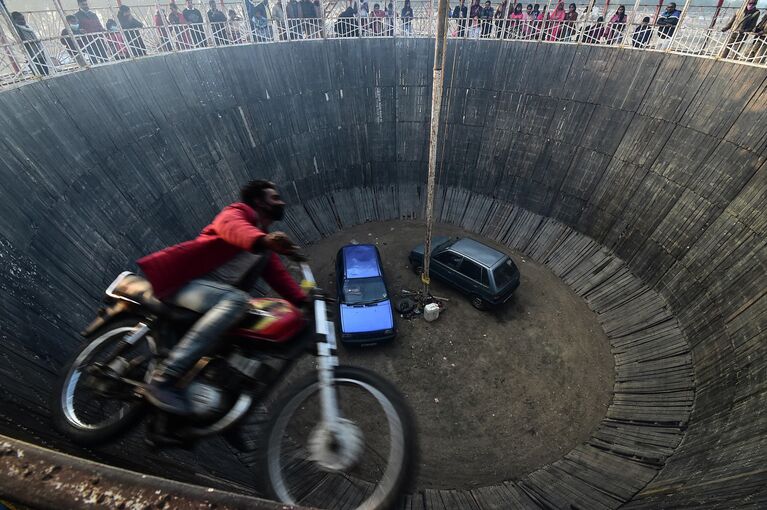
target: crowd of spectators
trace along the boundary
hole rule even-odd
[[[653,22],[649,16],[631,24],[622,4],[608,18],[601,16],[589,22],[591,11],[587,9],[579,13],[577,4],[560,1],[547,13],[547,5],[515,3],[503,0],[494,7],[491,0],[472,0],[468,7],[465,0],[460,0],[450,12],[452,38],[493,38],[556,41],[578,41],[590,44],[622,45],[627,36],[631,45],[638,48],[663,47],[669,43],[682,16],[675,3],[669,3]],[[115,19],[108,19],[104,27],[99,16],[89,8],[88,0],[78,0],[78,11],[66,16],[67,26],[61,31],[60,42],[71,59],[81,65],[143,56],[148,53],[143,22],[135,18],[129,6],[120,5]],[[210,0],[205,18],[192,0],[187,0],[183,9],[173,0],[168,5],[168,10],[157,8],[152,20],[157,39],[156,49],[162,52],[241,43],[247,41],[242,32],[242,19],[232,8],[226,14],[218,8],[216,0]],[[247,0],[250,31],[255,42],[326,37],[320,0],[275,0],[270,9],[268,0]],[[403,36],[412,36],[415,17],[410,0],[405,0],[396,15],[393,1],[386,0],[370,5],[368,0],[350,1],[335,22],[327,27],[336,37],[393,36],[398,22]],[[750,0],[744,10],[736,13],[721,30],[730,33],[723,49],[722,57],[763,61],[767,52],[767,13],[761,17],[755,0]],[[52,64],[39,38],[20,12],[12,12],[11,20],[26,51],[30,69],[37,75],[45,76],[51,72]]]

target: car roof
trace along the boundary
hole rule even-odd
[[[451,250],[467,257],[487,267],[491,268],[499,261],[508,256],[501,252],[479,242],[469,238],[461,238],[450,246]]]
[[[381,276],[381,270],[378,259],[377,250],[375,246],[370,244],[360,244],[358,245],[347,245],[342,248],[344,267],[344,276],[347,278],[364,278]]]

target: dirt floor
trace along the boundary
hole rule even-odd
[[[367,367],[389,378],[405,393],[418,419],[421,461],[418,488],[468,488],[516,478],[558,459],[589,436],[606,413],[613,385],[613,361],[607,339],[594,314],[580,298],[546,268],[505,247],[482,240],[511,255],[521,272],[521,284],[512,299],[502,308],[484,313],[473,308],[466,297],[438,281],[432,284],[432,294],[448,297],[447,308],[436,322],[428,323],[421,318],[406,320],[397,316],[399,335],[393,343],[382,347],[338,349],[341,363]],[[334,263],[338,248],[349,243],[376,243],[383,259],[390,293],[396,302],[401,288],[416,289],[420,282],[408,265],[407,255],[411,248],[422,241],[425,229],[421,222],[398,221],[358,225],[307,248],[318,281],[335,296]],[[435,235],[478,237],[455,227],[436,226]]]

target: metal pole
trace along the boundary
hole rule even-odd
[[[664,1],[665,0],[659,0],[656,10],[653,22],[657,24],[657,21],[661,11]]]
[[[690,4],[690,0],[686,0],[682,10],[674,32],[671,37],[668,47],[666,48],[666,52],[670,52],[673,46],[677,36],[681,29],[682,22],[685,17]]]
[[[2,27],[2,24],[0,24],[0,45],[2,45],[5,51],[6,55],[10,62],[14,73],[20,73],[21,71],[14,54],[11,45],[7,40]],[[14,31],[16,30],[12,22],[9,27]],[[20,45],[24,51],[23,41]],[[31,62],[30,67],[31,69]],[[7,16],[7,10],[6,13]]]
[[[714,15],[711,23],[709,28],[714,29],[720,13],[724,2],[724,0],[718,0],[718,1]]]
[[[66,19],[66,16],[61,3],[61,0],[55,0],[54,3],[56,7],[58,13],[64,25],[68,35],[74,46],[77,51],[77,63],[82,67],[87,67],[87,64],[83,55],[79,44]]]
[[[436,169],[437,149],[439,137],[439,128],[444,76],[443,71],[446,53],[447,15],[448,0],[439,0],[438,7],[437,32],[435,40],[435,50],[432,91],[432,103],[429,148],[429,162],[427,182],[426,227],[426,237],[424,247],[424,269],[421,279],[424,286],[424,295],[428,295],[430,280],[429,274],[433,219],[434,192],[436,176]]]
[[[628,17],[622,44],[622,46],[630,47],[633,35],[633,31],[637,29],[638,22],[637,21],[638,16],[637,15],[639,7],[640,0],[636,0],[631,13]]]

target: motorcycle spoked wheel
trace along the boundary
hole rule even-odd
[[[52,401],[52,418],[57,429],[76,443],[85,446],[94,446],[111,440],[128,430],[139,420],[144,409],[144,401],[133,396],[133,389],[126,384],[98,375],[90,375],[89,368],[95,363],[108,363],[112,360],[117,347],[121,340],[135,331],[142,318],[126,317],[106,324],[88,337],[88,342],[65,368],[56,386]],[[120,375],[136,380],[147,381],[154,367],[154,361],[146,337],[122,352],[120,357],[128,362],[113,363],[113,367]],[[137,366],[130,366],[132,360]]]
[[[333,382],[337,395],[338,406],[345,423],[351,423],[357,438],[362,440],[357,461],[351,466],[337,471],[321,465],[312,458],[312,443],[316,444],[318,428],[321,418],[319,395],[319,383],[316,374],[312,374],[295,386],[284,399],[274,407],[263,450],[266,454],[266,484],[273,498],[281,502],[323,508],[376,510],[389,508],[395,504],[413,475],[416,459],[416,433],[414,419],[403,397],[393,385],[378,375],[365,369],[341,366],[335,369]],[[335,445],[340,450],[344,450],[344,445]]]

